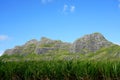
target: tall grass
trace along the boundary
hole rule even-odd
[[[17,61],[10,61],[6,62],[0,61],[0,80],[120,80],[120,62],[118,61],[82,61],[76,60],[78,61],[73,60],[67,61],[63,60],[59,60],[57,61],[53,60],[51,61]]]
[[[103,48],[95,53],[85,54],[75,53],[70,53],[67,51],[63,50],[55,51],[43,54],[38,55],[33,53],[29,54],[23,54],[17,55],[19,54],[8,55],[4,55],[0,57],[0,80],[120,80],[120,47],[116,46],[112,46],[114,47],[107,48]]]

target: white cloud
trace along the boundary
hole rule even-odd
[[[65,13],[68,8],[68,5],[65,4],[63,8],[63,10]]]
[[[117,43],[115,42],[113,43],[120,46],[120,43]]]
[[[63,13],[66,14],[68,13],[68,5],[66,4],[64,4],[63,9]]]
[[[44,4],[52,2],[54,0],[42,0],[40,1]]]
[[[120,2],[118,5],[118,8],[120,8]]]
[[[118,0],[118,8],[120,8],[120,0]]]
[[[0,57],[4,52],[5,51],[0,51]]]
[[[70,11],[73,12],[75,11],[75,6],[72,5],[70,8]]]
[[[6,35],[0,35],[0,41],[7,40],[8,38],[8,36]]]
[[[63,9],[64,10],[62,10],[64,14],[67,14],[75,11],[75,6],[74,5],[70,5],[64,4]]]
[[[52,2],[54,0],[48,0],[48,2]]]
[[[120,43],[116,44],[119,45],[120,45]]]
[[[42,3],[46,3],[46,0],[41,0]]]

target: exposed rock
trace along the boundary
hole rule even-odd
[[[101,48],[103,47],[107,47],[113,45],[111,42],[107,41],[103,35],[99,33],[92,33],[94,34],[86,35],[83,37],[75,41],[72,46],[70,51],[74,53],[78,53],[76,52],[82,53],[86,53],[95,52]]]
[[[12,54],[27,54],[34,53],[34,51],[36,47],[36,45],[38,41],[34,39],[33,39],[29,41],[28,42],[21,46],[16,46],[15,48],[6,50],[4,53],[5,54],[11,55]]]
[[[13,49],[8,49],[3,53],[9,55],[14,54],[13,51]]]
[[[104,36],[102,34],[98,33],[92,33],[94,34],[86,35],[85,36],[81,38],[76,40],[73,44],[65,42],[63,42],[59,40],[52,40],[48,38],[44,37],[42,37],[40,41],[38,41],[34,39],[31,40],[24,44],[25,45],[19,46],[14,47],[16,48],[6,50],[4,53],[5,54],[11,55],[12,54],[29,54],[34,53],[38,54],[49,53],[50,51],[54,52],[55,51],[66,50],[73,53],[86,53],[95,52],[101,48],[104,47],[108,47],[114,44],[106,40]]]
[[[8,49],[3,53],[6,54],[10,55],[13,54],[21,54],[22,52],[22,46],[16,46],[16,47],[12,49]]]
[[[50,51],[55,50],[55,48],[52,48],[47,47],[43,48],[38,48],[34,51],[38,54],[41,54],[46,53]]]
[[[24,46],[28,46],[32,44],[36,44],[35,45],[39,42],[35,39],[33,39],[31,40],[27,42],[26,42]]]
[[[24,44],[26,45],[23,45],[23,48],[22,53],[25,54],[35,53],[36,46],[38,43],[39,42],[35,39],[33,39],[31,40]]]
[[[64,49],[69,50],[70,46],[70,44],[69,43],[65,43],[59,40],[52,40],[45,37],[42,37],[40,41],[38,43],[35,50],[35,53],[39,54],[46,53],[49,51],[60,49]]]
[[[15,54],[29,54],[33,53],[40,54],[46,53],[50,51],[61,49],[65,50],[69,50],[71,44],[70,43],[66,43],[59,40],[52,40],[48,38],[44,37],[42,37],[40,41],[38,41],[34,39],[31,40],[25,43],[24,45],[20,46],[16,46],[15,48],[6,50],[4,53],[5,54],[10,54],[8,55]]]

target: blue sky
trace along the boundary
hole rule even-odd
[[[86,34],[89,34],[95,32],[99,32],[103,34],[108,40],[118,44],[120,44],[120,29],[119,31],[120,25],[120,0],[0,0],[0,49],[0,53],[2,53],[5,49],[12,48],[17,45],[21,45],[25,43],[27,41],[34,38],[38,40],[43,36],[53,39],[58,39],[67,42],[72,42],[76,39],[81,37]]]

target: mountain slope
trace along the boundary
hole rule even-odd
[[[6,50],[4,53],[5,54],[11,55],[12,54],[20,54],[25,55],[33,53],[37,54],[52,53],[60,53],[60,51],[66,51],[70,53],[94,53],[100,49],[102,48],[106,48],[111,46],[114,45],[114,44],[107,40],[105,38],[102,34],[98,33],[94,33],[92,34],[86,35],[81,38],[77,39],[74,43],[69,43],[63,42],[59,40],[52,40],[48,38],[44,37],[42,37],[40,41],[35,40],[35,39],[29,41],[23,45],[21,46],[16,46],[15,48]]]
[[[112,46],[107,48],[103,48],[97,51],[95,55],[94,54],[94,58],[99,59],[109,59],[107,60],[112,59],[119,59],[120,57],[120,46],[116,45],[114,45]]]
[[[40,41],[38,41],[34,39],[29,41],[23,45],[21,46],[16,46],[15,48],[6,50],[4,53],[5,54],[11,55],[12,54],[20,54],[25,55],[33,53],[38,54],[48,53],[52,51],[55,52],[59,50],[69,50],[69,49],[71,45],[70,43],[63,42],[59,40],[52,40],[48,38],[44,37],[42,37]]]
[[[72,45],[71,50],[71,52],[75,53],[79,52],[80,53],[84,53],[95,52],[101,48],[104,47],[108,47],[113,45],[113,43],[112,43],[105,39],[105,38],[102,34],[98,33],[94,33],[92,34],[86,35],[81,38],[77,39]]]

